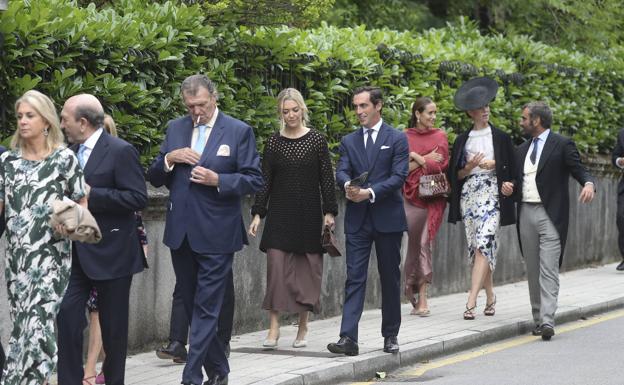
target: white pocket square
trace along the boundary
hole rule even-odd
[[[230,149],[229,145],[223,144],[222,146],[221,144],[217,152],[217,156],[230,156]]]
[[[382,145],[380,148],[380,150],[384,150],[390,148],[390,146]]]

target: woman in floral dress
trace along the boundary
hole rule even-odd
[[[495,316],[496,297],[493,290],[493,272],[497,263],[498,242],[500,226],[515,224],[515,208],[513,198],[504,196],[500,191],[503,183],[516,180],[514,157],[515,151],[511,137],[506,133],[495,127],[490,121],[490,103],[496,96],[498,85],[495,80],[488,77],[470,79],[459,88],[454,98],[456,106],[467,113],[472,121],[472,126],[470,130],[459,135],[455,140],[449,168],[449,177],[452,189],[449,205],[449,222],[463,221],[468,245],[468,256],[472,265],[471,286],[463,316],[464,320],[474,320],[476,315],[477,299],[479,291],[484,287],[486,294],[486,299],[483,314],[487,316]]]
[[[7,351],[6,367],[1,385],[39,385],[47,383],[56,365],[57,355],[55,327],[55,319],[69,280],[71,265],[71,241],[57,238],[49,224],[52,201],[66,197],[87,207],[86,186],[79,163],[73,152],[65,147],[57,113],[51,100],[40,92],[33,90],[26,92],[15,104],[18,127],[11,141],[11,149],[0,156],[0,208],[5,208],[7,245],[5,275],[7,283],[11,318],[13,326]]]

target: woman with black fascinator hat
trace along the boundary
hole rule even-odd
[[[466,112],[473,122],[472,128],[458,136],[454,143],[449,168],[449,178],[452,188],[449,211],[449,222],[463,221],[468,245],[468,254],[472,267],[471,287],[463,316],[467,321],[475,319],[478,293],[483,287],[486,292],[486,301],[483,313],[487,316],[493,316],[495,312],[496,297],[494,293],[492,275],[496,265],[499,233],[499,227],[515,223],[514,201],[512,197],[506,197],[500,192],[503,182],[515,180],[514,147],[510,136],[490,123],[490,103],[496,96],[498,85],[491,77],[482,77],[469,80],[460,87],[454,97],[456,107]]]

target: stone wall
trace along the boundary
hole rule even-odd
[[[134,277],[130,305],[130,347],[133,351],[151,349],[167,339],[171,301],[175,280],[168,249],[161,243],[164,226],[164,203],[167,199],[166,190],[151,190],[149,206],[143,214],[150,244],[148,255],[150,268]],[[586,159],[597,180],[597,196],[590,205],[579,205],[577,198],[581,188],[573,181],[570,188],[571,197],[570,225],[563,269],[567,270],[616,261],[620,258],[617,246],[617,231],[615,223],[618,173],[605,158]],[[264,254],[258,250],[259,239],[250,239],[251,244],[235,255],[234,266],[234,279],[236,295],[236,306],[234,324],[235,334],[267,328],[267,314],[261,308],[266,282],[266,259]],[[430,291],[431,296],[464,291],[468,290],[470,277],[463,226],[444,223],[438,235],[434,250],[434,281]],[[340,314],[344,296],[345,264],[344,257],[333,258],[326,256],[324,260],[324,272],[321,299],[322,312],[314,317],[323,318]],[[518,245],[515,226],[509,226],[502,229],[498,262],[494,277],[497,284],[525,279],[525,272]],[[380,305],[380,286],[376,269],[376,258],[370,260],[366,307],[372,308]],[[0,280],[0,329],[5,347],[10,329],[3,273]],[[343,220],[345,201],[340,199],[340,215],[337,219],[336,233],[344,251]],[[249,197],[244,203],[244,212],[248,212],[252,201]],[[0,246],[4,250],[4,238]],[[218,233],[206,236],[220,236]],[[3,259],[0,267],[4,269]]]

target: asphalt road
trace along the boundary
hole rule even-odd
[[[406,368],[401,369],[394,373],[387,373],[386,379],[367,382],[349,383],[353,385],[378,384],[390,385],[395,384],[467,385],[559,385],[624,385],[624,311],[620,310],[583,320],[561,325],[556,328],[556,334],[550,342],[542,341],[540,337],[524,336],[481,347]]]

